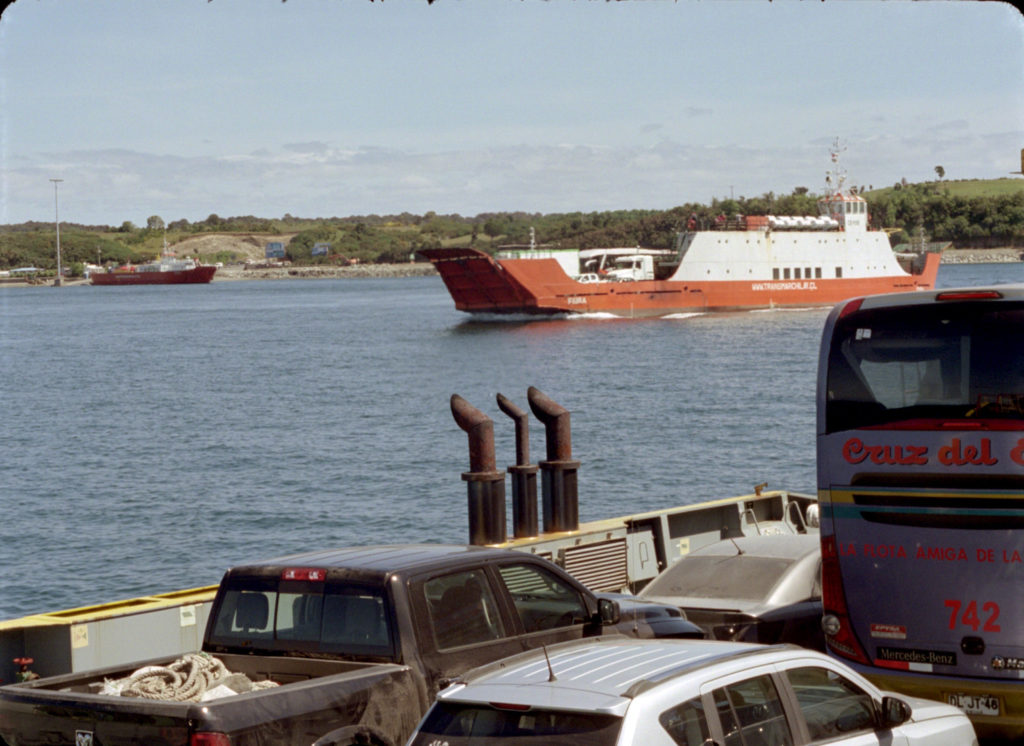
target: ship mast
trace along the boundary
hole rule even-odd
[[[839,163],[840,154],[847,149],[844,147],[840,147],[840,139],[836,137],[830,150],[830,157],[833,164],[832,169],[826,172],[826,192],[831,196],[834,194],[841,194],[846,178],[846,172]]]

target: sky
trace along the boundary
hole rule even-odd
[[[557,213],[670,207],[720,198],[824,190],[831,143],[838,136],[850,184],[876,187],[935,179],[938,165],[949,179],[1014,177],[1024,145],[1024,18],[1009,3],[966,0],[732,0],[548,0],[16,0],[0,15],[0,224],[55,220],[90,225],[144,224],[155,214],[166,222],[246,215],[268,218],[439,213],[468,216],[501,211]]]

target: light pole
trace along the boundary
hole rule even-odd
[[[50,181],[54,183],[55,195],[55,217],[56,239],[57,267],[57,277],[54,283],[55,286],[62,286],[62,270],[60,244],[59,223],[58,190],[58,185],[64,179],[51,178]]]

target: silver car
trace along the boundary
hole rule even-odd
[[[637,594],[643,599],[679,606],[690,621],[700,626],[711,639],[767,643],[789,642],[824,652],[824,637],[821,627],[821,555],[818,533],[745,536],[719,541],[696,550],[680,559],[661,573]]]
[[[794,746],[822,742],[850,746],[902,744],[906,746],[977,746],[973,725],[963,713],[950,705],[882,692],[845,665],[818,652],[789,645],[768,646],[715,641],[647,640],[605,637],[567,643],[525,653],[472,671],[441,692],[411,739],[408,746],[453,746],[512,743],[551,746]]]

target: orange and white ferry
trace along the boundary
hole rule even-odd
[[[489,254],[472,248],[429,249],[420,251],[438,270],[459,310],[471,313],[525,314],[605,313],[626,317],[647,317],[689,312],[828,305],[853,296],[933,288],[940,260],[939,253],[894,254],[885,231],[869,229],[868,203],[859,195],[843,188],[844,175],[838,166],[838,141],[831,152],[835,169],[829,174],[827,194],[818,201],[818,216],[721,216],[714,225],[699,230],[694,219],[678,237],[673,250],[629,248],[574,250],[545,249],[532,242],[530,248]]]

